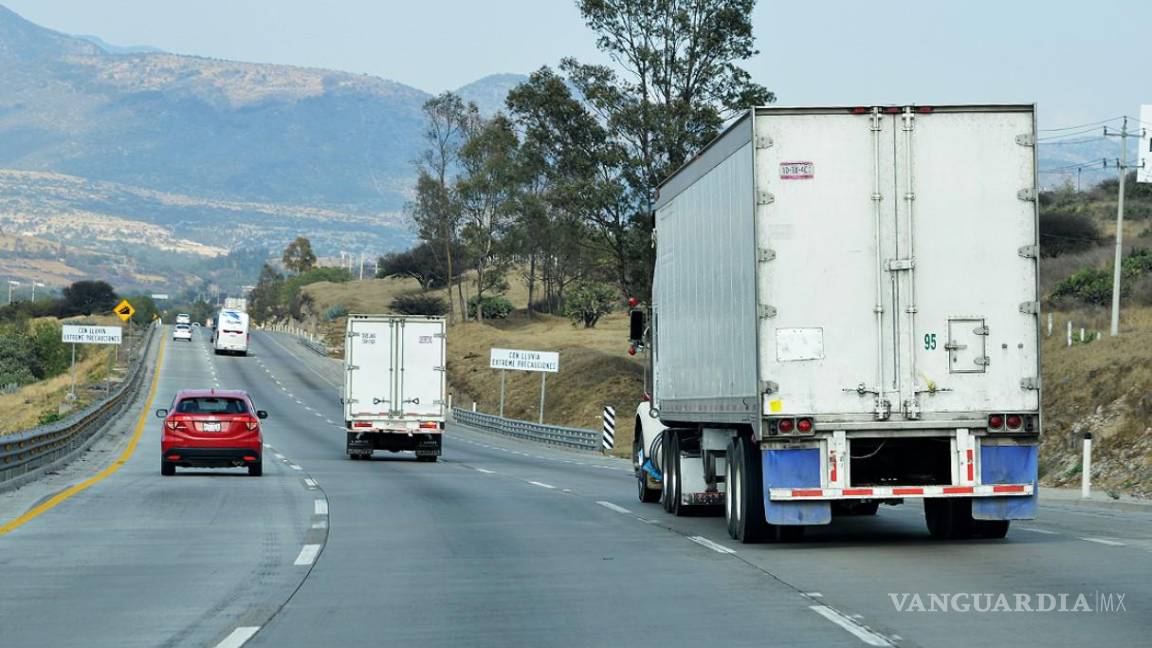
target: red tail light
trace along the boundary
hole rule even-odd
[[[887,114],[899,114],[903,112],[902,108],[894,106],[884,107],[883,112]]]
[[[997,430],[1002,428],[1004,424],[1004,417],[1001,415],[990,415],[988,418],[988,426],[990,429]]]
[[[245,426],[247,430],[252,431],[258,428],[259,424],[258,419],[251,417],[246,417],[242,419]]]
[[[778,428],[779,432],[785,434],[791,433],[795,427],[795,422],[791,419],[782,419],[779,421]]]
[[[864,114],[868,114],[871,110],[867,107],[860,106],[856,107],[852,107],[850,112],[857,115]]]
[[[934,107],[928,106],[919,106],[914,110],[918,113],[922,114],[926,114],[934,112]]]
[[[181,456],[177,454],[172,454],[167,456],[168,461],[179,461],[181,458]]]
[[[1016,430],[1021,428],[1023,424],[1023,419],[1020,415],[1012,414],[1007,416],[1006,421],[1007,425],[1009,429]]]
[[[250,462],[254,462],[257,461],[257,457],[253,455],[247,455],[243,457],[243,460]]]
[[[799,432],[803,433],[807,433],[812,431],[813,427],[813,423],[811,419],[807,418],[802,418],[797,421],[796,427]]]
[[[435,422],[421,422],[419,427],[422,429],[437,429],[439,425]]]
[[[634,346],[630,346],[628,350],[628,355],[632,356],[636,355],[636,347]]]
[[[637,298],[633,297],[630,297],[627,302],[629,307],[634,308],[638,305],[639,302]]]
[[[169,430],[186,429],[187,427],[181,419],[173,419],[169,418],[166,422],[166,426]]]

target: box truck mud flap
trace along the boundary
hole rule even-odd
[[[819,448],[762,450],[765,515],[769,523],[779,525],[820,525],[831,523],[831,504],[827,501],[805,501],[801,500],[783,501],[773,500],[770,496],[772,488],[810,488],[819,489],[821,485],[821,458]]]

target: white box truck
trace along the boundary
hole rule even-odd
[[[1034,107],[1028,104],[833,108],[759,108],[748,112],[660,186],[655,208],[656,259],[650,311],[633,310],[632,344],[649,348],[653,379],[649,397],[637,407],[634,458],[639,496],[677,514],[695,506],[724,504],[729,533],[741,542],[798,538],[806,525],[829,524],[834,514],[874,514],[879,504],[922,499],[929,530],[934,537],[1004,537],[1011,521],[1035,516],[1040,415],[1038,244]]]
[[[247,312],[225,308],[219,311],[214,319],[213,334],[213,346],[215,355],[230,354],[247,355],[250,338],[249,324],[250,320]]]
[[[446,413],[446,320],[441,317],[398,315],[353,315],[347,319],[344,361],[345,375],[343,402],[348,454],[351,459],[369,458],[375,450],[414,451],[418,460],[435,462],[442,452],[442,439]]]

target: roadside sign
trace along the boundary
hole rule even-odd
[[[134,307],[124,298],[114,309],[114,311],[121,320],[127,322],[134,315],[135,311]]]
[[[491,348],[490,353],[490,369],[505,369],[554,373],[559,371],[559,352],[538,351]]]
[[[169,294],[161,293],[159,294],[152,294],[151,297],[154,300],[169,300]]]
[[[66,325],[62,326],[62,342],[77,344],[106,344],[117,345],[122,343],[122,327],[116,326]]]

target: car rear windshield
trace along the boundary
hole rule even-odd
[[[177,330],[190,330],[190,325],[184,324],[178,324],[176,327]]]
[[[204,413],[209,414],[241,414],[250,412],[244,399],[235,398],[215,397],[193,397],[183,399],[178,403],[175,409],[177,413],[188,414]]]

